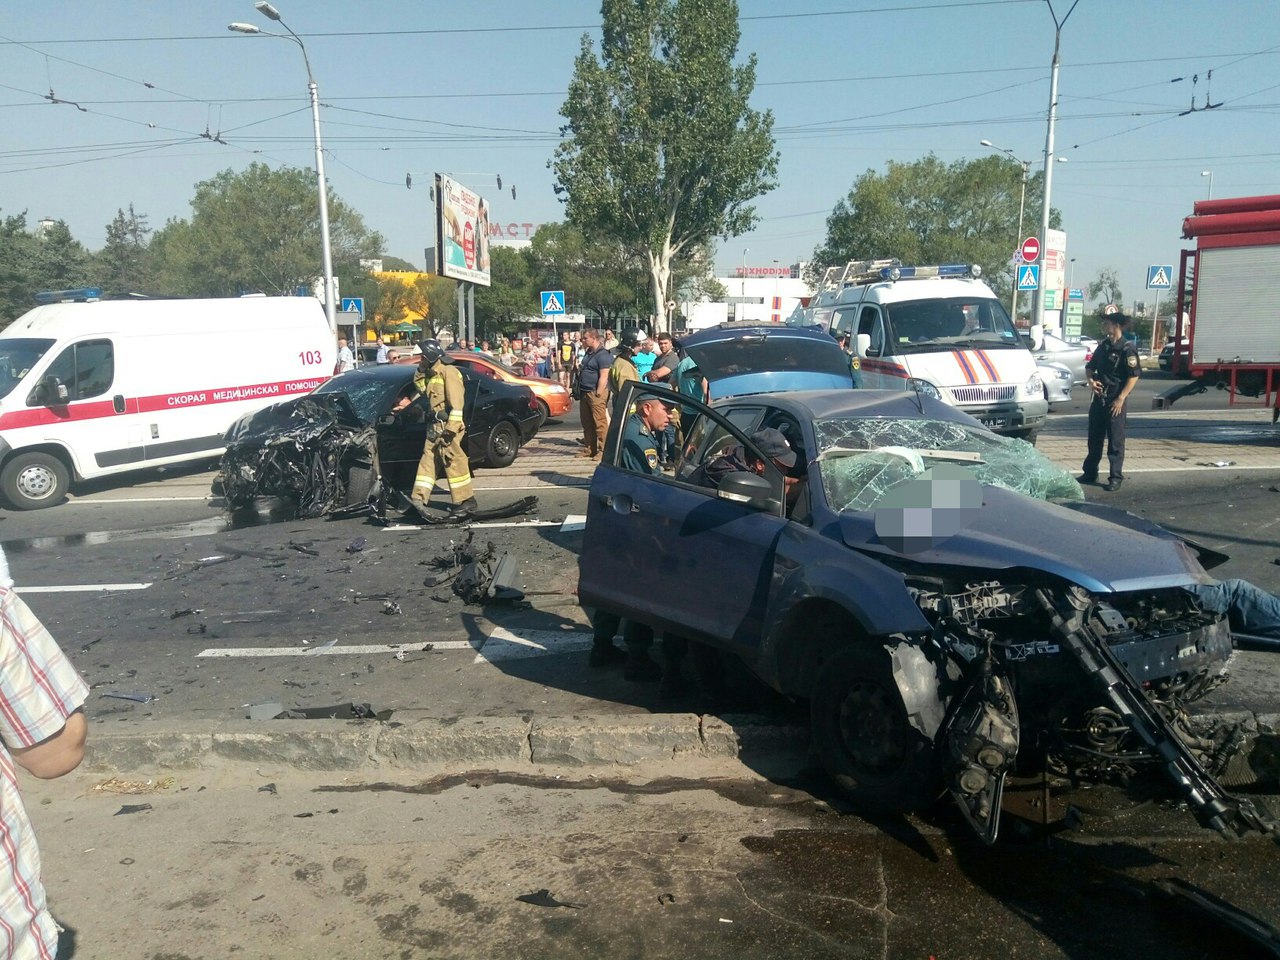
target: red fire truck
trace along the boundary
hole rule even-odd
[[[1183,238],[1196,239],[1196,249],[1182,251],[1178,277],[1177,324],[1171,370],[1194,377],[1194,382],[1172,389],[1156,399],[1155,407],[1165,407],[1178,398],[1214,386],[1230,391],[1230,403],[1250,403],[1272,407],[1273,423],[1280,414],[1280,299],[1277,295],[1277,279],[1280,275],[1280,195],[1197,201],[1192,216],[1183,219]]]

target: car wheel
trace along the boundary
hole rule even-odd
[[[10,460],[0,475],[0,490],[13,508],[20,510],[34,510],[51,506],[63,500],[69,487],[70,476],[66,465],[55,456],[45,453],[34,452],[17,455]]]
[[[348,468],[346,494],[344,500],[344,506],[351,507],[367,503],[377,475],[370,466],[362,465],[356,465]]]
[[[516,457],[520,444],[518,431],[515,426],[509,421],[504,420],[499,422],[490,430],[485,449],[485,463],[492,468],[502,468],[510,465]]]
[[[546,423],[550,417],[550,412],[548,404],[540,398],[535,398],[539,417],[537,424],[537,429],[540,430]]]
[[[869,649],[851,646],[841,651],[823,665],[811,696],[812,738],[820,760],[839,788],[861,808],[871,812],[896,813],[923,807],[937,797],[932,742],[913,726],[891,673],[887,654],[880,648]]]

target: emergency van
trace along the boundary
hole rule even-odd
[[[894,260],[851,261],[845,268],[829,268],[803,322],[818,326],[838,339],[848,338],[848,347],[860,364],[862,387],[873,389],[922,388],[972,416],[996,432],[1033,441],[1047,416],[1048,404],[1035,357],[991,289],[981,281],[979,265],[905,266]]]
[[[100,291],[90,289],[39,295],[40,304],[0,330],[0,492],[11,507],[28,511],[60,503],[73,481],[216,456],[223,451],[223,433],[238,417],[282,399],[311,391],[333,374],[338,349],[319,301],[310,297],[261,297],[178,300],[100,300]]]

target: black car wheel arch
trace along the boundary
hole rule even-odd
[[[932,741],[913,726],[891,672],[889,659],[882,647],[849,644],[828,658],[818,673],[810,699],[813,743],[822,763],[841,790],[863,810],[880,813],[899,813],[925,806],[938,796]]]

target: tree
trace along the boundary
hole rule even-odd
[[[151,242],[156,261],[157,281],[167,294],[186,296],[229,296],[255,290],[285,296],[304,286],[308,289],[321,274],[321,243],[315,176],[310,170],[288,167],[277,170],[256,162],[240,174],[228,170],[196,185],[190,221],[171,219]],[[376,255],[384,245],[381,235],[367,230],[360,216],[331,193],[329,198],[330,234],[335,275],[355,277],[363,272],[358,260]]]
[[[552,161],[557,192],[564,194],[568,219],[588,235],[615,238],[645,258],[656,317],[664,324],[673,262],[718,235],[733,237],[749,230],[759,219],[750,201],[774,188],[778,157],[774,149],[772,113],[752,110],[748,102],[755,83],[756,57],[734,66],[740,35],[736,0],[602,0],[602,44],[598,60],[589,37],[584,36],[563,113],[565,138]]]
[[[0,329],[34,305],[31,298],[36,289],[32,281],[32,271],[34,255],[34,238],[27,229],[25,212],[0,219]]]
[[[436,338],[443,329],[451,328],[456,317],[456,284],[453,280],[414,271],[400,275],[388,272],[371,278],[376,291],[366,302],[366,316],[370,324],[380,333],[398,322],[411,320],[423,328],[420,338]]]
[[[538,293],[529,259],[525,251],[494,245],[491,249],[491,285],[487,287],[477,286],[475,292],[477,336],[491,339],[496,333],[513,331],[520,319],[534,315],[539,309]]]
[[[1017,230],[1023,168],[995,155],[945,164],[931,153],[922,159],[907,163],[889,161],[883,175],[870,169],[857,178],[847,196],[838,201],[827,221],[827,239],[815,250],[810,270],[815,281],[826,268],[861,259],[897,258],[906,264],[977,263],[983,267],[984,277],[1001,296],[1008,293],[1012,279],[1011,257],[1018,244]],[[1031,177],[1026,189],[1026,210],[1034,210],[1036,197],[1042,192],[1042,175]],[[1051,223],[1057,228],[1061,216],[1051,210]]]
[[[576,226],[569,224],[545,224],[535,233],[526,254],[531,265],[537,289],[562,289],[572,306],[594,317],[600,326],[615,326],[625,317],[633,317],[645,299],[643,292],[648,283],[647,266],[633,249],[616,240],[589,238]]]
[[[73,238],[66,223],[60,220],[50,225],[43,223],[31,247],[30,278],[35,290],[57,290],[82,287],[90,283],[89,255],[83,246]]]
[[[148,248],[151,231],[147,224],[147,217],[136,213],[131,203],[127,213],[122,209],[118,209],[117,215],[106,228],[106,244],[92,258],[94,282],[109,293],[120,293],[147,291],[150,287],[150,267]]]
[[[1123,297],[1116,269],[1109,266],[1101,269],[1093,281],[1089,283],[1087,290],[1088,295],[1091,300],[1101,300],[1103,304],[1114,303],[1118,308],[1123,308]]]

